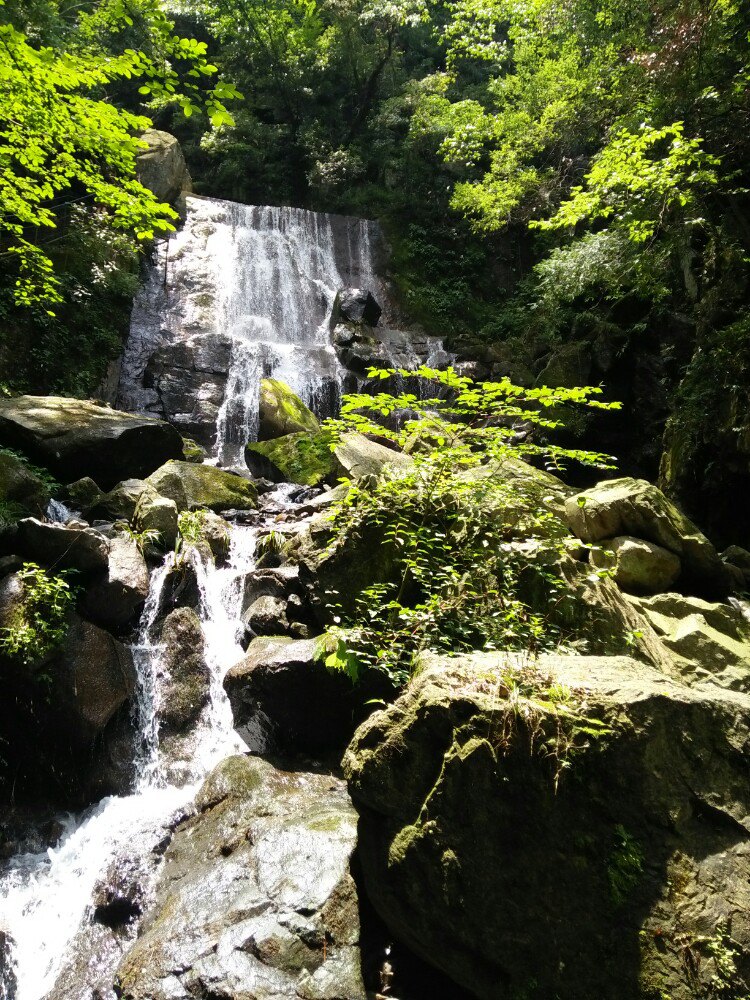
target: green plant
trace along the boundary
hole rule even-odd
[[[202,539],[205,526],[205,521],[208,511],[202,509],[198,509],[193,511],[187,510],[180,512],[178,519],[179,542],[190,545],[197,545]]]
[[[259,557],[267,555],[275,555],[282,551],[287,540],[282,532],[271,530],[258,540],[256,547],[256,555]]]
[[[611,898],[616,906],[621,906],[626,902],[638,885],[643,875],[644,856],[640,843],[619,823],[615,829],[615,846],[610,856],[607,869]]]
[[[415,372],[370,369],[369,378],[400,378],[424,382],[440,395],[405,393],[352,394],[344,398],[340,418],[325,425],[336,437],[350,428],[388,438],[397,446],[420,444],[412,466],[387,472],[374,483],[354,483],[334,511],[332,550],[366,537],[378,545],[389,568],[339,610],[332,600],[333,621],[349,653],[333,655],[329,666],[360,675],[362,666],[385,672],[399,686],[407,681],[419,652],[428,648],[447,651],[478,649],[532,650],[556,648],[564,638],[555,614],[570,592],[557,567],[566,548],[567,531],[551,511],[544,494],[555,485],[517,459],[521,456],[532,457],[560,470],[568,459],[604,466],[608,456],[561,448],[548,442],[514,444],[516,422],[530,423],[544,436],[561,426],[561,409],[566,406],[614,408],[595,399],[598,388],[524,390],[508,382],[476,383],[453,372],[422,368]],[[418,415],[395,431],[377,421],[402,412]],[[496,473],[510,463],[510,475]]]
[[[60,490],[60,484],[56,478],[46,469],[31,462],[26,455],[14,449],[2,446],[0,449],[0,453],[9,455],[23,463],[34,476],[42,482],[50,494],[54,494]]]
[[[61,644],[67,632],[67,617],[76,597],[69,582],[70,572],[65,570],[55,576],[34,563],[25,563],[17,574],[23,586],[23,599],[11,624],[0,632],[0,650],[11,659],[27,665],[42,660]]]
[[[161,540],[161,533],[156,529],[145,529],[141,531],[137,531],[125,522],[118,522],[115,526],[117,531],[131,539],[136,545],[142,554],[150,547],[160,544]]]

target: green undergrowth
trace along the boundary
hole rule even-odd
[[[411,466],[385,472],[378,480],[355,482],[333,512],[331,552],[372,539],[384,555],[382,572],[355,595],[329,595],[333,637],[339,654],[329,654],[331,669],[342,669],[356,681],[365,669],[384,672],[398,687],[407,682],[421,651],[514,650],[536,652],[557,648],[565,639],[559,606],[572,597],[558,566],[566,551],[568,532],[552,511],[555,480],[517,460],[524,458],[541,461],[560,472],[569,460],[607,467],[609,456],[557,447],[549,438],[563,423],[565,409],[610,409],[617,405],[600,403],[597,388],[523,390],[509,382],[479,383],[455,373],[423,368],[415,372],[399,371],[402,378],[424,382],[433,392],[345,396],[340,419],[326,424],[334,437],[351,429],[388,438],[396,447],[418,444]],[[535,439],[517,445],[514,426],[523,421],[535,428]],[[389,380],[395,371],[371,369],[369,377]],[[412,414],[397,430],[389,429],[395,416]],[[512,463],[513,475],[502,475],[502,463]]]
[[[23,587],[23,596],[9,624],[0,631],[0,652],[10,660],[28,666],[43,660],[63,643],[67,632],[67,619],[75,601],[75,591],[70,582],[71,571],[63,571],[54,575],[34,563],[24,563],[18,575]]]

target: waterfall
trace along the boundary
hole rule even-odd
[[[281,378],[321,416],[335,413],[344,375],[332,343],[329,323],[336,292],[343,286],[365,287],[384,300],[385,290],[376,275],[380,234],[376,223],[285,207],[257,207],[189,196],[185,225],[168,241],[162,243],[134,307],[130,334],[123,361],[117,405],[124,409],[162,415],[212,449],[215,459],[224,466],[240,463],[245,442],[257,436],[259,385],[262,376]]]
[[[0,996],[5,1000],[41,1000],[53,988],[77,935],[90,927],[93,915],[92,895],[98,882],[113,865],[122,865],[129,860],[153,857],[153,848],[166,837],[176,814],[189,806],[202,779],[218,761],[245,748],[233,730],[231,711],[221,683],[226,672],[243,654],[240,639],[242,635],[242,593],[247,575],[252,572],[257,529],[239,526],[233,528],[228,564],[218,567],[196,548],[188,547],[181,557],[191,561],[198,577],[200,596],[200,616],[206,644],[206,660],[210,675],[210,699],[188,741],[189,755],[181,771],[166,766],[161,749],[158,718],[161,691],[166,680],[158,636],[162,593],[177,556],[171,552],[151,576],[150,588],[133,651],[138,676],[137,725],[141,746],[137,755],[133,795],[108,797],[81,815],[62,817],[63,833],[57,846],[37,853],[21,853],[12,858],[0,876],[0,939],[4,930],[9,936],[10,959],[0,966]],[[185,776],[183,781],[169,780],[176,772]]]

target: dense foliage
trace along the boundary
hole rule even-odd
[[[579,408],[616,409],[619,404],[600,401],[600,388],[523,389],[507,381],[478,383],[451,370],[439,371],[423,367],[416,372],[371,369],[369,376],[389,381],[396,375],[412,384],[414,391],[350,394],[343,399],[341,419],[327,422],[332,435],[351,430],[373,433],[413,452],[414,466],[394,469],[374,483],[353,484],[333,515],[333,550],[377,538],[382,573],[357,596],[345,595],[348,609],[336,614],[336,649],[326,658],[329,666],[346,670],[356,679],[363,667],[384,672],[399,685],[407,679],[422,650],[508,649],[532,652],[557,647],[565,638],[561,605],[572,595],[559,570],[569,533],[554,512],[555,480],[519,461],[520,456],[558,471],[572,461],[608,468],[610,456],[561,447],[549,437],[564,425],[565,412]],[[392,418],[406,415],[397,429],[389,429]],[[332,594],[333,608],[342,595]]]

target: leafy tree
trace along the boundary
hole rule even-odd
[[[137,136],[152,124],[149,118],[110,103],[105,92],[120,81],[138,79],[142,96],[177,102],[186,116],[199,104],[204,105],[215,125],[232,122],[222,101],[237,94],[231,85],[220,83],[204,94],[196,81],[217,71],[205,58],[206,43],[175,36],[158,0],[104,0],[92,14],[81,14],[68,36],[69,49],[35,43],[8,20],[0,24],[0,234],[6,241],[5,255],[17,262],[15,301],[22,306],[63,301],[43,234],[58,227],[61,199],[89,200],[105,213],[111,227],[131,233],[138,242],[172,230],[175,213],[135,179],[136,157],[142,144]],[[135,15],[146,28],[149,52],[129,47],[107,54],[96,40],[97,32],[133,27]]]
[[[619,404],[602,402],[596,387],[524,389],[508,381],[478,383],[449,369],[444,372],[423,367],[415,371],[370,369],[369,377],[393,382],[393,376],[420,384],[427,390],[352,394],[343,399],[341,418],[326,423],[335,435],[352,429],[386,438],[412,451],[414,465],[389,472],[374,483],[354,483],[334,514],[332,552],[371,537],[388,557],[388,571],[357,595],[346,594],[346,609],[335,614],[327,665],[348,672],[356,681],[364,668],[383,672],[398,685],[407,681],[417,655],[424,650],[519,649],[532,651],[559,646],[565,637],[559,606],[571,592],[560,574],[559,563],[565,552],[567,531],[555,515],[547,495],[555,482],[535,475],[519,458],[541,461],[557,471],[571,460],[608,468],[610,456],[562,447],[547,439],[562,426],[565,408],[616,409]],[[413,415],[394,431],[394,416]],[[531,427],[537,435],[524,438]]]

